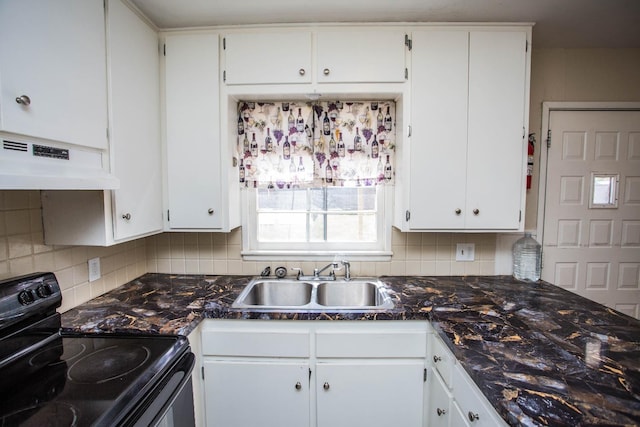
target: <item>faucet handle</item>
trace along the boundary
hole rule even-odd
[[[297,271],[297,275],[295,276],[299,279],[302,276],[304,275],[302,268],[294,267],[292,267],[291,270]]]

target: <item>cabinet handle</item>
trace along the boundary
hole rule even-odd
[[[458,215],[460,215],[462,211],[460,210],[462,209],[458,208],[455,210],[455,214]]]
[[[479,419],[479,415],[476,413],[474,413],[471,411],[468,412],[468,417],[471,422],[475,421]]]
[[[209,215],[213,215],[214,214],[214,210],[213,208],[209,208],[207,212],[208,212]]]
[[[302,76],[304,76],[306,72],[304,68],[300,68],[299,70],[299,74]]]
[[[323,386],[324,390],[329,390],[330,386],[328,382],[325,382]]]
[[[441,361],[443,359],[440,356],[434,355],[433,358],[434,363],[437,363]]]
[[[330,73],[330,69],[326,68],[323,70],[323,74],[326,76],[328,76]]]
[[[26,95],[21,95],[15,99],[17,103],[22,105],[29,106],[31,102],[30,97]]]
[[[301,390],[302,387],[300,382],[297,382],[295,385],[295,389],[297,390]]]
[[[479,209],[474,209],[473,212],[473,214],[477,216],[479,213],[480,212]]]
[[[445,409],[437,408],[437,415],[440,416],[445,415],[447,411]]]
[[[131,214],[129,213],[127,213],[122,215],[122,219],[127,220],[127,221],[131,220]]]

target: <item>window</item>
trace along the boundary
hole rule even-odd
[[[395,102],[391,100],[329,101],[309,101],[269,102],[238,101],[236,146],[239,156],[239,183],[245,195],[243,225],[243,257],[271,257],[281,259],[289,255],[298,259],[313,259],[333,257],[339,253],[352,258],[377,256],[379,260],[390,257],[390,213],[389,197],[392,191],[384,187],[393,185],[395,172],[394,159],[396,137]]]
[[[617,208],[619,174],[600,174],[592,173],[590,208]]]
[[[354,259],[365,257],[370,260],[375,259],[385,259],[390,256],[390,216],[384,214],[390,209],[383,185],[369,187],[323,187],[269,190],[271,189],[245,189],[246,207],[243,223],[244,227],[244,256],[261,258],[270,257],[304,259],[332,258],[339,254]]]

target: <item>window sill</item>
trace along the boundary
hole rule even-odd
[[[243,251],[241,254],[243,260],[248,261],[333,261],[337,259],[345,259],[351,261],[390,261],[393,254],[391,251],[354,251],[334,252],[292,251]]]

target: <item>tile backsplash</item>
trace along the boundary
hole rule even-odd
[[[0,195],[0,279],[38,271],[51,271],[56,274],[63,292],[63,304],[60,311],[65,311],[119,286],[147,272],[187,274],[235,274],[251,275],[258,274],[267,266],[302,267],[306,272],[327,262],[283,262],[243,261],[241,255],[242,234],[240,229],[227,233],[165,233],[109,247],[63,246],[49,246],[44,244],[40,191],[1,190]],[[392,236],[393,259],[383,262],[352,262],[352,275],[452,275],[495,274],[497,234],[427,233],[401,233],[394,229]],[[455,262],[456,243],[475,243],[475,260],[471,262]],[[101,278],[92,282],[88,282],[88,260],[97,257],[101,260]]]
[[[55,273],[61,287],[63,300],[60,310],[62,312],[102,294],[146,273],[146,258],[145,243],[144,239],[108,247],[64,246],[48,246],[44,244],[42,221],[42,212],[39,191],[2,190],[0,194],[0,278],[10,277],[40,271],[51,271]],[[92,282],[88,282],[88,260],[99,256],[101,263],[101,278]]]

